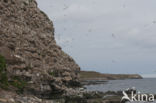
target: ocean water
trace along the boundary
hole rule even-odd
[[[128,89],[126,88],[130,88],[134,87],[139,91],[142,93],[151,93],[156,94],[156,78],[146,78],[144,79],[135,79],[119,80],[111,80],[103,84],[94,85],[84,86],[88,89],[86,90],[93,91],[104,91],[102,92],[111,91],[120,91],[120,90],[122,91]]]
[[[120,80],[111,80],[103,84],[93,85],[84,86],[86,87],[88,91],[101,91],[105,92],[110,91],[122,91],[128,89],[126,88],[130,88],[135,87],[138,92],[139,90],[139,92],[144,94],[145,93],[150,94],[154,94],[152,95],[156,94],[156,78],[147,78],[143,79],[136,79]],[[156,103],[156,99],[154,102],[130,102],[133,103]]]

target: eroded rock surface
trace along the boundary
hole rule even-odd
[[[12,90],[19,89],[13,86],[19,86],[23,93],[28,94],[32,94],[36,95],[40,97],[44,97],[48,98],[49,94],[61,93],[65,91],[70,87],[77,86],[79,85],[78,78],[78,74],[80,70],[79,66],[75,62],[72,58],[62,51],[60,47],[56,43],[54,36],[54,29],[53,24],[45,14],[37,8],[37,4],[35,0],[0,0],[0,54],[6,59],[7,65],[7,71],[8,81],[14,85],[11,86]],[[15,83],[21,81],[26,84],[24,85],[22,84],[23,87],[20,87],[20,83]]]

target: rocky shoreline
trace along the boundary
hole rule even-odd
[[[2,91],[0,92],[4,94],[3,97],[1,94],[0,99],[0,103],[121,103],[121,97],[122,99],[123,95],[123,92],[121,91],[114,92],[114,91],[103,92],[91,91],[86,91],[81,89],[83,88],[78,88],[74,90],[73,89],[69,89],[68,92],[63,95],[57,95],[56,97],[47,99],[39,98],[33,95],[25,95],[21,94],[21,95],[14,94],[10,92]],[[132,91],[124,91],[129,95],[131,94],[128,94]],[[125,103],[125,101],[122,102],[123,103]]]
[[[33,95],[22,95],[24,94],[18,95],[10,92],[4,91],[1,90],[1,93],[3,93],[3,97],[1,94],[0,99],[0,103],[120,103],[120,100],[119,93],[113,92],[109,92],[105,93],[101,92],[92,92],[82,91],[78,89],[76,90],[71,89],[71,90],[68,91],[68,93],[61,96],[57,96],[54,98],[45,99],[39,98]]]

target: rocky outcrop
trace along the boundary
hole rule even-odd
[[[53,99],[43,99],[36,97],[32,95],[31,96],[25,95],[18,95],[14,93],[10,92],[2,91],[0,92],[3,93],[4,96],[2,98],[0,95],[0,103],[120,103],[122,95],[121,93],[123,92],[112,92],[110,91],[105,93],[101,92],[89,92],[81,91],[83,92],[78,91],[74,93],[75,94],[69,96],[65,96],[61,98]]]
[[[25,94],[32,94],[41,97],[49,98],[50,95],[64,92],[70,87],[74,87],[79,85],[78,78],[78,74],[80,70],[79,66],[75,62],[72,58],[62,51],[60,47],[56,43],[54,36],[54,29],[53,24],[45,14],[37,8],[37,4],[35,0],[0,0],[0,55],[5,58],[7,65],[6,71],[2,71],[7,75],[8,82],[6,87],[13,91],[19,91]]]

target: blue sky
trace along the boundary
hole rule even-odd
[[[104,73],[130,73],[147,74],[144,76],[150,76],[148,75],[156,76],[156,30],[156,0],[37,0],[39,8],[45,12],[49,17],[53,21],[55,29],[55,37],[58,44],[62,47],[64,51],[71,55],[80,66],[82,70],[92,70]]]

